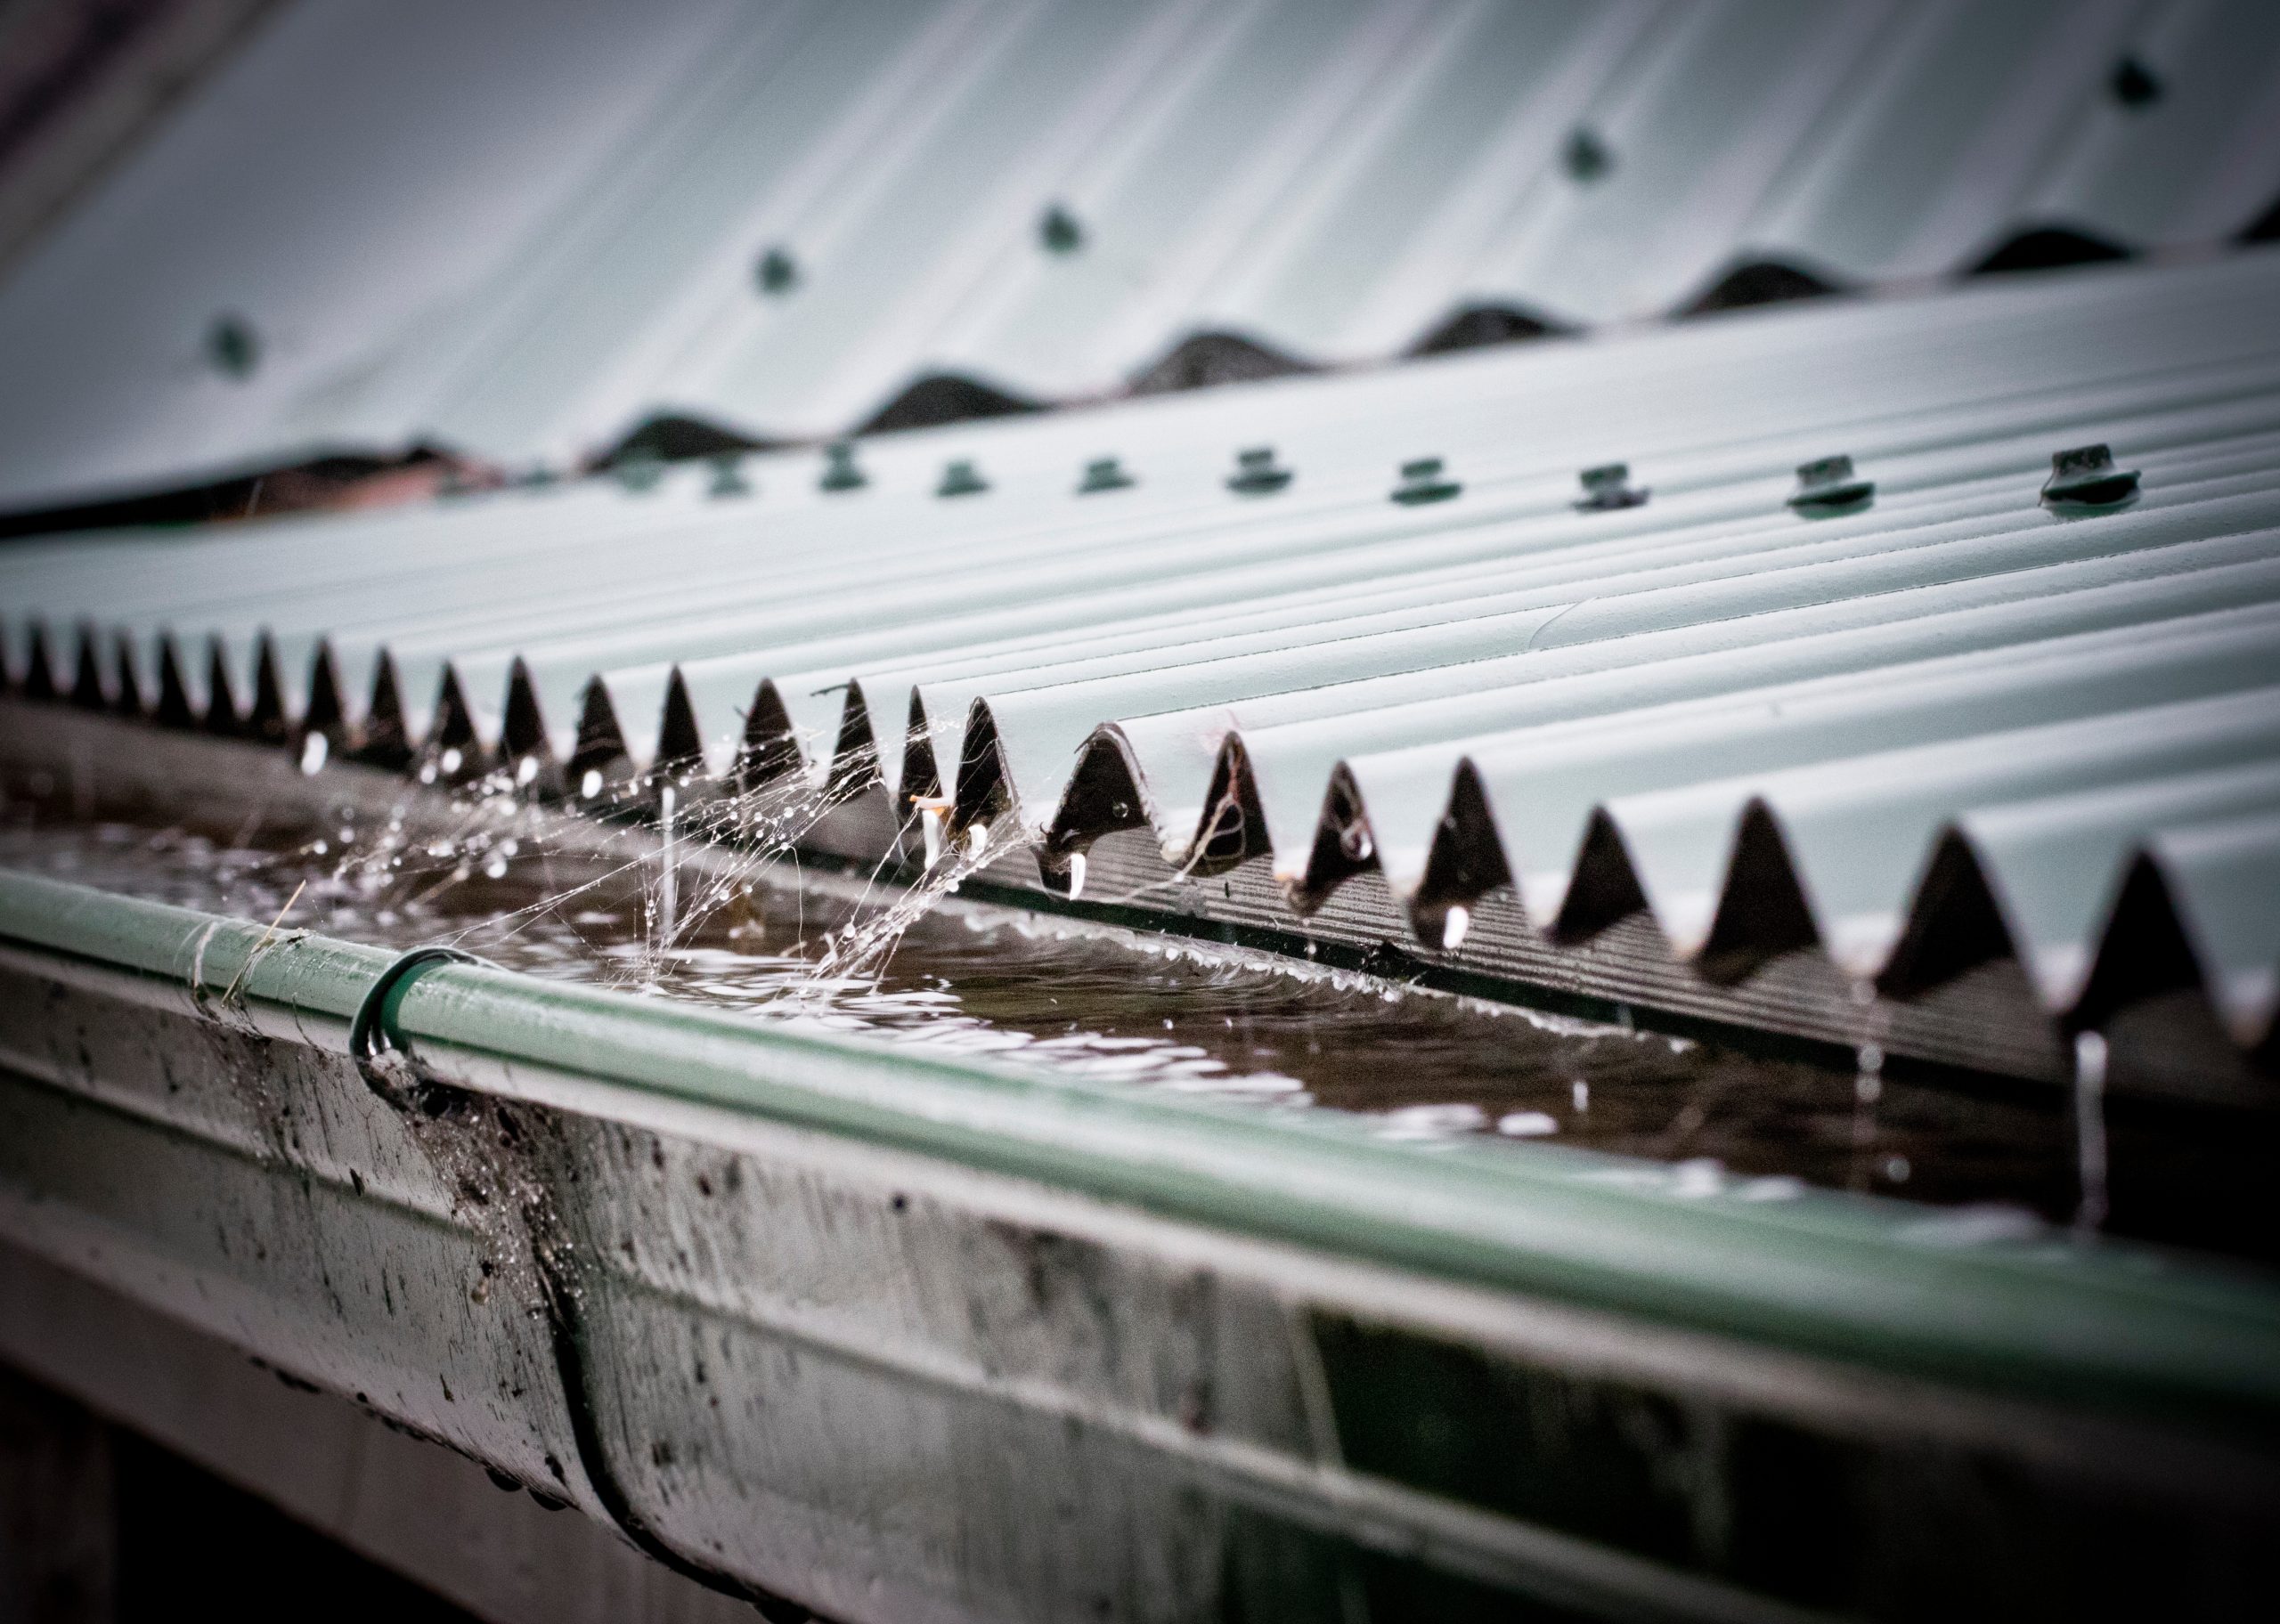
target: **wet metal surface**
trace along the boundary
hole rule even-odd
[[[392,814],[351,805],[180,824],[130,807],[74,811],[69,788],[18,776],[0,822],[0,865],[192,907],[390,946],[447,940],[506,967],[968,1054],[1014,1058],[1072,1075],[1251,1100],[1271,1108],[1321,1107],[1370,1115],[1389,1137],[1498,1136],[1574,1144],[1755,1181],[1763,1198],[1778,1200],[1803,1183],[1959,1205],[2067,1222],[2100,1202],[2113,1230],[2256,1254],[2234,1221],[2249,1200],[2263,1136],[2201,1114],[2106,1112],[2104,1166],[2085,1168],[2074,1100],[2058,1091],[1919,1073],[1865,1052],[1856,1071],[1465,998],[1218,946],[1116,931],[965,901],[914,910],[891,885],[867,894],[843,879],[794,888],[783,866],[658,873],[653,840],[626,833],[623,853],[562,849],[512,800],[472,801],[409,792]],[[661,948],[661,914],[676,928]]]
[[[688,922],[679,945],[775,941],[789,896],[738,853],[338,770],[305,773],[283,755],[164,735],[126,754],[59,747],[5,775],[20,857],[72,851],[78,870],[172,865],[234,873],[236,922],[0,871],[0,1228],[17,1243],[468,1453],[696,1575],[861,1624],[1012,1620],[1504,1616],[1524,1602],[1576,1618],[1876,1616],[1900,1571],[1955,1596],[2138,1594],[2179,1570],[2224,1617],[2272,1501],[2262,1457],[2280,1339],[2264,1278],[2146,1249],[2080,1244],[2012,1210],[1932,1214],[1745,1177],[1495,1141],[1388,1142],[1416,1122],[1181,1098],[1097,1076],[1050,1076],[908,1040],[858,1041],[698,1004],[445,964],[386,1015],[402,1070],[352,1064],[356,1017],[387,983],[391,951],[296,930],[302,905],[421,935],[534,899],[592,914],[575,946],[634,988],[685,973],[646,946],[667,918]],[[864,891],[845,872],[817,875],[789,912],[801,964],[875,967],[887,938],[818,905]],[[901,943],[1007,930],[965,893],[940,898]],[[1097,934],[1081,962],[1117,995],[1160,973],[1114,966],[1132,938]],[[1081,1029],[1137,1037],[1150,1022],[1113,997]],[[120,786],[139,775],[182,824],[140,823]],[[2103,1538],[2132,1506],[2184,1543]],[[1396,1044],[1323,1043],[1408,1076]],[[754,881],[758,922],[712,895]],[[1380,982],[1307,982],[1383,1003]],[[1929,1543],[1966,1514],[1985,1541]],[[1340,1032],[1328,1003],[1299,1006],[1315,1032]],[[1063,946],[990,938],[1006,960]],[[1160,977],[1192,992],[1193,966],[1172,959]]]

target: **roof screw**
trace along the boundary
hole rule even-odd
[[[2136,55],[2125,55],[2116,65],[2109,81],[2111,93],[2125,108],[2141,110],[2159,101],[2163,93],[2162,84]]]
[[[787,249],[780,246],[772,246],[766,250],[756,265],[754,275],[760,291],[770,296],[781,296],[790,293],[799,282],[799,270],[796,263]]]
[[[613,472],[620,484],[627,491],[636,494],[646,494],[656,489],[664,476],[666,467],[664,460],[651,451],[636,450],[629,452],[617,461]]]
[[[1463,489],[1458,481],[1443,477],[1444,461],[1438,458],[1426,458],[1406,461],[1400,465],[1401,482],[1390,493],[1390,500],[1405,506],[1422,505],[1454,499]]]
[[[1579,126],[1571,132],[1562,150],[1562,164],[1569,178],[1581,184],[1591,184],[1603,178],[1613,168],[1614,156],[1602,139],[1587,127]]]
[[[743,475],[741,453],[724,452],[709,459],[713,478],[707,494],[713,499],[737,498],[752,494],[752,486]]]
[[[1293,471],[1276,465],[1275,454],[1272,448],[1260,447],[1242,450],[1237,456],[1237,470],[1226,482],[1228,490],[1242,495],[1263,495],[1275,492],[1286,488],[1293,477]]]
[[[256,368],[260,354],[260,341],[249,321],[232,313],[217,316],[209,327],[205,338],[206,357],[216,369],[231,379],[242,380],[249,377]]]
[[[980,475],[973,461],[966,459],[954,459],[946,464],[936,494],[939,498],[952,498],[981,493],[989,490],[989,484]]]
[[[1055,202],[1048,206],[1039,221],[1038,230],[1040,243],[1049,252],[1063,255],[1073,253],[1082,246],[1084,232],[1079,222],[1064,205]]]
[[[1626,463],[1611,463],[1582,470],[1579,476],[1584,495],[1573,505],[1578,512],[1616,511],[1645,504],[1650,493],[1647,488],[1634,488],[1628,483],[1629,471]]]
[[[1874,482],[1856,477],[1852,459],[1847,455],[1836,455],[1797,467],[1798,486],[1787,499],[1788,507],[1807,517],[1823,517],[1857,511],[1873,500]]]
[[[2138,493],[2140,476],[2138,469],[2117,469],[2108,444],[2099,443],[2058,451],[2052,457],[2052,473],[2040,491],[2045,504],[2064,507],[2108,507],[2126,502]]]
[[[1096,493],[1132,487],[1137,483],[1122,467],[1118,458],[1111,456],[1090,460],[1087,463],[1077,493],[1080,495]]]
[[[841,492],[860,489],[868,483],[868,477],[856,464],[856,451],[852,442],[834,442],[825,447],[826,467],[819,479],[818,489],[827,492]]]

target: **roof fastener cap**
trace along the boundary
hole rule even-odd
[[[2123,503],[2138,492],[2140,477],[2139,470],[2117,468],[2107,444],[2099,443],[2061,451],[2052,456],[2052,473],[2041,490],[2041,501],[2051,505],[2101,507]]]
[[[1078,488],[1078,494],[1089,494],[1132,487],[1136,482],[1122,467],[1118,458],[1112,456],[1088,460]]]
[[[1226,481],[1228,489],[1239,494],[1261,495],[1278,491],[1287,487],[1293,478],[1293,471],[1277,465],[1274,450],[1268,446],[1242,450],[1237,456],[1237,471]]]
[[[741,453],[725,452],[710,459],[713,477],[707,494],[715,499],[740,497],[751,494],[752,486],[743,475]]]
[[[1040,244],[1049,252],[1063,255],[1072,253],[1081,247],[1084,234],[1082,228],[1075,217],[1064,205],[1056,202],[1048,206],[1039,221],[1038,230]]]
[[[1649,490],[1632,487],[1628,482],[1629,470],[1626,463],[1611,463],[1581,470],[1579,476],[1584,495],[1573,505],[1581,512],[1616,510],[1642,505],[1649,499]]]
[[[1400,466],[1401,483],[1390,492],[1390,499],[1401,505],[1421,505],[1453,499],[1462,490],[1461,483],[1443,476],[1444,462],[1439,457],[1408,460]]]
[[[818,489],[827,492],[841,492],[862,488],[868,483],[868,477],[857,464],[855,447],[851,442],[841,441],[825,446],[826,467],[818,481]]]
[[[935,493],[940,498],[951,498],[984,492],[990,487],[980,475],[974,463],[969,459],[955,459],[947,463]]]
[[[1580,183],[1592,183],[1603,177],[1613,167],[1613,155],[1602,139],[1588,127],[1579,126],[1571,132],[1563,148],[1562,161],[1568,177]]]
[[[2134,55],[2125,55],[2116,65],[2109,80],[2109,87],[2115,99],[2124,106],[2134,110],[2149,106],[2161,99],[2163,88],[2160,80],[2140,59]]]
[[[1823,516],[1861,508],[1873,499],[1874,482],[1856,476],[1851,456],[1838,454],[1798,466],[1798,484],[1787,499],[1788,507],[1808,516]]]
[[[618,482],[624,490],[635,493],[647,493],[659,487],[666,473],[666,464],[663,459],[649,451],[636,451],[621,458],[613,470]]]
[[[215,369],[235,381],[249,378],[259,363],[261,345],[258,335],[248,319],[232,313],[215,317],[205,337],[206,358]]]
[[[767,249],[756,264],[754,274],[758,288],[764,294],[778,296],[789,293],[799,282],[799,270],[796,263],[787,249],[777,245]]]

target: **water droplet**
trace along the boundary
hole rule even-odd
[[[1087,860],[1084,853],[1071,853],[1069,867],[1069,899],[1077,900],[1081,895],[1085,882]]]
[[[1407,1105],[1388,1111],[1380,1118],[1380,1133],[1385,1138],[1406,1141],[1432,1141],[1477,1132],[1487,1125],[1486,1113],[1478,1106],[1465,1103]]]
[[[1803,1181],[1790,1175],[1769,1175],[1750,1180],[1742,1184],[1736,1192],[1742,1200],[1753,1202],[1795,1200],[1804,1194],[1807,1187]]]
[[[534,781],[538,774],[539,763],[535,755],[525,754],[517,760],[515,775],[515,782],[517,787],[525,787]]]
[[[2107,1214],[2107,1138],[2103,1100],[2108,1062],[2108,1044],[2102,1034],[2086,1029],[2075,1038],[2074,1122],[2080,1195],[2074,1222],[2078,1230],[2089,1231],[2102,1228]]]
[[[1538,1111],[1519,1111],[1507,1114],[1499,1119],[1497,1128],[1501,1134],[1516,1137],[1535,1137],[1556,1134],[1559,1128],[1557,1121],[1551,1115]]]
[[[1454,951],[1458,948],[1466,936],[1470,924],[1470,912],[1463,905],[1451,905],[1445,913],[1443,924],[1441,946],[1445,951]]]
[[[326,763],[329,753],[329,739],[322,732],[312,731],[304,739],[299,759],[299,770],[305,775],[314,775],[321,770]]]
[[[455,774],[460,769],[464,760],[462,753],[457,747],[450,747],[443,751],[440,760],[440,770],[445,774]]]

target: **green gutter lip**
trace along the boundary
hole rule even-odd
[[[1735,1192],[1683,1196],[1662,1165],[1547,1145],[1394,1142],[1334,1112],[1287,1112],[1070,1078],[484,967],[440,963],[400,985],[383,1014],[396,1043],[439,1075],[493,1089],[529,1071],[598,1081],[1025,1179],[1190,1222],[1908,1376],[2258,1435],[2268,1445],[2280,1436],[2280,1285],[2250,1271],[2117,1243],[2080,1243],[2055,1230],[2032,1241],[1958,1244],[1937,1214],[1893,1201],[1812,1191],[1771,1202]],[[0,870],[0,940],[176,987],[187,1009],[230,998],[345,1056],[347,1022],[395,954]]]

